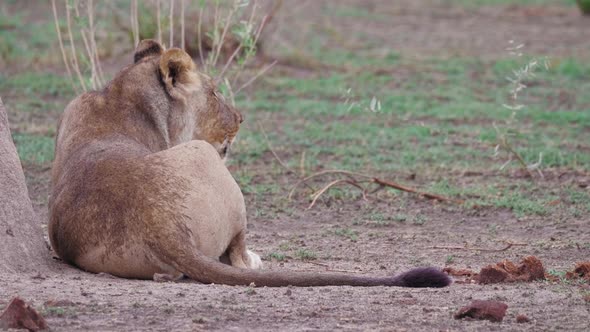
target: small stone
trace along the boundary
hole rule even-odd
[[[523,314],[518,314],[516,318],[517,323],[526,323],[530,322],[530,320],[527,316]]]
[[[473,300],[470,305],[464,307],[459,310],[454,316],[455,319],[472,318],[482,320],[488,320],[494,322],[501,322],[505,316],[508,305],[502,302],[490,300]]]
[[[30,331],[37,331],[47,329],[48,327],[43,317],[21,299],[18,297],[14,297],[0,316],[0,329],[26,329]]]
[[[478,282],[482,284],[486,284],[497,283],[502,282],[508,278],[508,273],[502,270],[501,270],[494,266],[483,267],[478,277]]]

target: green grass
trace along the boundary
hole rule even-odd
[[[57,37],[54,23],[50,15],[46,21],[32,23],[23,21],[22,15],[4,13],[0,6],[0,41],[0,55],[4,61],[8,63],[13,62],[18,62],[20,66],[25,65],[45,63],[52,63],[60,59],[59,50],[55,48]],[[63,20],[60,25],[65,26]]]
[[[358,233],[355,231],[351,229],[347,228],[338,228],[333,231],[334,234],[338,236],[347,238],[354,242],[356,242],[358,239]]]
[[[272,252],[268,255],[268,259],[273,259],[279,261],[284,261],[286,259],[286,255],[282,253],[278,252]]]
[[[529,164],[535,162],[543,155],[542,169],[590,172],[590,65],[581,58],[551,58],[551,68],[526,81],[527,88],[519,98],[526,107],[518,112],[514,124],[505,124],[511,112],[501,106],[508,99],[508,76],[526,61],[507,56],[484,60],[470,57],[412,58],[397,50],[383,51],[383,45],[362,36],[347,36],[328,25],[320,27],[301,53],[291,54],[311,66],[303,75],[285,75],[283,71],[271,71],[259,79],[252,94],[238,96],[237,105],[246,117],[229,163],[236,170],[232,173],[246,195],[273,200],[273,207],[256,210],[256,215],[273,218],[293,202],[285,202],[286,192],[293,183],[272,155],[256,121],[261,122],[268,134],[274,150],[291,169],[300,170],[301,154],[305,153],[304,169],[308,174],[324,169],[342,169],[374,174],[393,179],[411,173],[418,174],[421,182],[416,184],[427,190],[496,208],[510,209],[518,216],[551,214],[553,208],[545,204],[556,196],[561,197],[577,216],[587,213],[590,199],[578,191],[568,192],[564,187],[549,195],[538,195],[526,186],[508,187],[502,180],[502,173],[490,183],[462,184],[452,179],[464,171],[494,173],[507,158],[494,158],[494,148],[499,138],[492,125],[511,129],[513,146]],[[10,74],[0,73],[0,94],[11,108],[27,116],[17,117],[22,123],[10,123],[18,128],[14,136],[19,155],[25,164],[46,164],[53,159],[53,133],[27,132],[29,118],[52,118],[74,96],[69,80],[65,75],[26,69]],[[60,53],[55,47],[55,31],[52,21],[27,25],[21,16],[2,13],[0,17],[0,52],[4,60],[40,63],[51,60],[61,65]],[[399,223],[422,224],[428,221],[423,215],[401,212],[395,216],[372,214],[359,221],[366,225],[392,227]],[[326,14],[362,20],[381,20],[383,14],[344,5],[331,5]],[[512,4],[574,4],[573,0],[452,0],[451,3],[473,6]],[[321,199],[327,202],[351,201],[361,196],[358,190],[344,186],[330,189]],[[352,239],[359,235],[344,227],[335,231],[336,235]],[[370,105],[373,98],[381,103],[381,110],[372,111]],[[504,171],[508,174],[519,167],[515,162]],[[517,180],[519,185],[529,180]]]
[[[302,260],[313,260],[317,259],[317,254],[314,252],[310,250],[306,249],[298,249],[295,253],[295,257],[296,257]]]
[[[523,63],[509,59],[501,59],[489,62],[468,58],[460,58],[451,60],[430,59],[421,64],[430,69],[401,81],[401,88],[392,90],[386,86],[396,78],[366,74],[338,73],[303,79],[270,76],[265,78],[261,88],[254,98],[237,102],[247,112],[277,114],[288,119],[283,126],[280,144],[308,154],[334,168],[361,169],[379,169],[386,172],[436,165],[457,169],[474,167],[476,169],[489,168],[491,164],[501,165],[502,161],[490,162],[497,139],[493,124],[503,127],[511,112],[500,105],[508,100],[506,76]],[[574,59],[554,60],[552,69],[537,76],[522,96],[522,102],[528,106],[518,113],[515,128],[518,134],[512,143],[528,162],[536,162],[542,151],[544,167],[569,167],[590,169],[590,157],[575,145],[590,146],[590,119],[590,100],[583,91],[590,89],[590,82],[584,79],[590,67],[584,63]],[[258,157],[264,153],[266,147],[254,144],[244,152],[246,157]],[[371,112],[368,106],[373,95],[380,101],[383,108],[378,112]],[[252,143],[265,144],[262,140],[249,136],[246,128],[242,137]],[[396,59],[400,66],[416,66],[414,60]],[[566,105],[559,104],[564,92],[573,97]],[[482,79],[474,81],[469,77],[478,72]],[[450,142],[461,143],[460,148],[454,148]],[[297,160],[286,160],[290,165],[296,166]],[[569,130],[563,131],[562,126],[568,126]]]
[[[503,180],[496,180],[494,184],[487,184],[483,183],[467,187],[453,184],[448,179],[444,179],[432,184],[427,191],[439,194],[445,196],[458,198],[467,200],[466,206],[470,206],[474,205],[510,209],[518,218],[533,215],[546,216],[554,210],[561,210],[561,203],[568,204],[570,209],[569,214],[575,217],[579,214],[583,214],[590,210],[590,194],[570,187],[560,188],[560,192],[556,193],[538,193],[536,185],[529,183],[525,183],[515,187],[514,184]],[[559,204],[548,204],[551,202]]]
[[[56,96],[68,98],[73,97],[73,91],[69,79],[66,77],[50,73],[36,72],[24,72],[9,76],[0,74],[0,91],[7,92],[13,94],[25,95],[30,98],[46,96]]]
[[[519,192],[512,192],[492,200],[492,204],[496,206],[510,209],[514,212],[517,217],[521,217],[527,215],[546,215],[548,211],[546,206],[543,201],[534,200],[523,194]]]
[[[13,134],[13,138],[20,158],[23,163],[28,164],[26,163],[41,165],[45,165],[51,162],[54,156],[54,141],[51,137],[26,134]]]

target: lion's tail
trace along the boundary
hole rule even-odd
[[[439,269],[431,267],[416,268],[392,277],[373,277],[334,273],[295,272],[285,271],[268,271],[237,268],[217,261],[198,252],[192,253],[184,251],[182,255],[165,255],[164,259],[172,263],[175,268],[190,278],[200,282],[233,285],[251,285],[272,287],[291,286],[307,287],[314,286],[331,286],[338,285],[361,286],[435,287],[445,287],[451,283],[450,277]]]

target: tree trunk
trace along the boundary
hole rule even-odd
[[[0,97],[0,272],[7,272],[16,273],[38,271],[48,268],[49,252],[43,237],[41,225],[32,207],[25,181],[24,175],[19,158],[10,133],[6,111]]]

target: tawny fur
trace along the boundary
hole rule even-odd
[[[56,140],[56,155],[52,171],[52,193],[50,201],[49,239],[54,250],[64,261],[91,272],[103,272],[122,277],[146,279],[166,277],[173,280],[185,275],[200,282],[266,286],[315,286],[328,285],[442,287],[449,284],[449,278],[439,270],[433,268],[415,269],[396,277],[373,278],[353,275],[260,271],[261,263],[259,256],[246,249],[246,211],[243,197],[239,187],[225,166],[223,159],[243,120],[241,114],[225,103],[208,76],[196,72],[194,63],[184,51],[177,49],[164,50],[155,41],[147,40],[140,43],[134,57],[135,63],[122,70],[102,91],[83,94],[70,103],[61,117]]]

